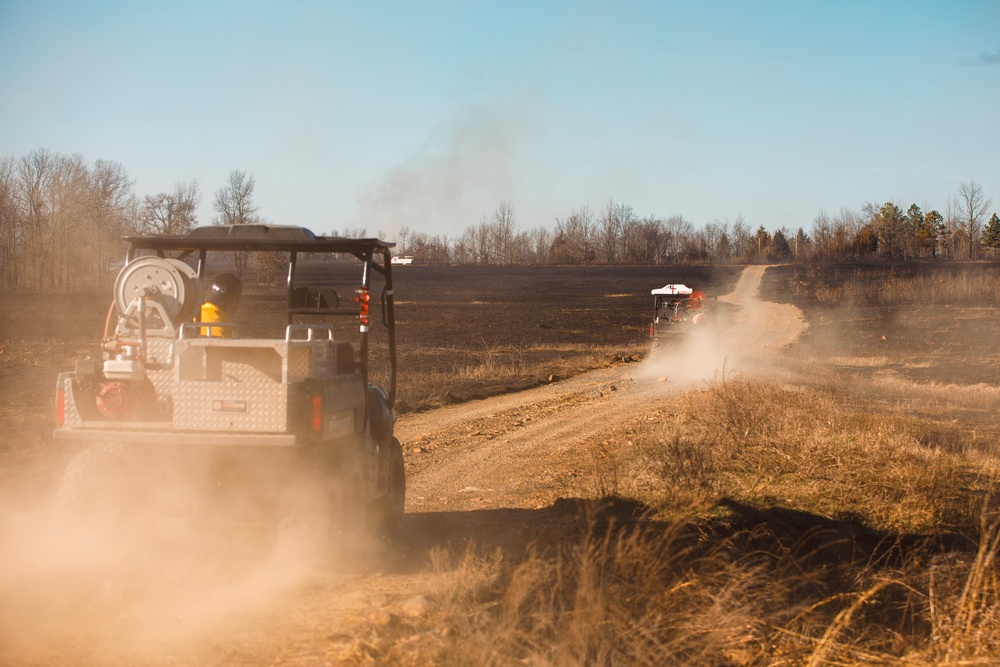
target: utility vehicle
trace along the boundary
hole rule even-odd
[[[679,335],[707,333],[712,329],[713,323],[706,308],[709,298],[704,292],[690,288],[683,284],[670,284],[650,291],[654,298],[654,316],[650,328],[650,337],[655,339]]]
[[[57,375],[55,438],[102,450],[111,445],[126,458],[142,462],[137,474],[176,472],[196,459],[205,462],[209,485],[230,484],[267,485],[286,498],[305,488],[322,490],[326,510],[340,525],[365,520],[389,526],[401,520],[405,497],[404,463],[400,444],[393,434],[397,368],[391,252],[394,244],[371,238],[360,239],[317,236],[306,228],[268,225],[198,227],[184,235],[128,236],[126,262],[117,275],[100,355],[76,361],[75,369]],[[243,336],[240,328],[261,329],[263,318],[258,311],[245,312],[254,295],[243,295],[241,324],[199,324],[200,307],[212,274],[229,269],[233,261],[248,267],[280,267],[286,286],[270,290],[274,301],[284,300],[284,318],[274,317],[273,336]],[[253,467],[254,476],[224,475],[221,471]],[[225,326],[227,337],[207,335]]]

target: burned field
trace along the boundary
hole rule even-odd
[[[441,267],[411,266],[395,268],[398,344],[401,361],[401,397],[415,410],[434,397],[417,395],[429,375],[439,376],[453,399],[489,395],[576,371],[574,359],[579,358],[580,368],[599,360],[612,364],[623,356],[642,355],[647,342],[651,304],[650,289],[670,282],[692,282],[715,294],[727,292],[741,267]],[[18,406],[3,416],[6,425],[48,421],[55,374],[81,355],[97,354],[110,302],[109,294],[0,294],[0,345],[4,345],[0,378],[3,395]],[[282,328],[284,292],[280,287],[252,285],[236,321],[242,336],[251,337]],[[471,373],[466,369],[493,358],[498,364],[495,375]],[[499,365],[505,370],[521,369],[513,381]]]
[[[691,282],[714,295],[729,291],[741,267],[487,267],[483,269],[407,267],[397,272],[403,380],[400,385],[404,411],[519,389],[602,365],[637,360],[646,354],[652,303],[649,290],[671,282]]]

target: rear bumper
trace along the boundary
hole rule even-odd
[[[289,434],[221,433],[141,429],[131,430],[119,428],[63,428],[52,431],[54,439],[66,441],[134,444],[139,445],[208,447],[219,446],[274,447],[293,447],[306,444],[300,436]]]

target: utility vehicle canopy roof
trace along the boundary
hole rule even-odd
[[[396,244],[375,238],[362,239],[318,236],[307,228],[291,226],[248,224],[244,225],[226,225],[197,227],[185,235],[132,236],[124,238],[134,249],[198,251],[203,250],[227,250],[336,253],[345,252],[355,254],[373,252],[387,254]]]
[[[651,294],[656,295],[689,295],[693,293],[693,289],[689,288],[682,284],[669,284],[661,288],[651,290]]]

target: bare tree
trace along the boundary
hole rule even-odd
[[[254,200],[255,179],[242,170],[231,170],[225,185],[216,191],[213,205],[217,215],[213,220],[215,224],[224,225],[255,224],[259,219],[258,214],[259,208]]]
[[[20,158],[17,164],[15,197],[19,210],[25,272],[22,284],[30,289],[38,290],[44,288],[43,277],[48,273],[47,258],[50,253],[51,234],[49,210],[47,198],[55,169],[55,157],[46,150],[38,150]]]
[[[34,290],[52,289],[71,290],[99,287],[108,280],[107,270],[112,253],[118,254],[117,244],[123,234],[132,231],[135,207],[132,182],[121,164],[99,159],[91,168],[81,155],[63,156],[39,149],[19,159],[7,158],[0,162],[0,285]]]
[[[475,227],[469,226],[463,233],[453,244],[453,251],[452,255],[455,262],[459,264],[475,264]]]
[[[77,290],[81,287],[81,278],[87,275],[81,250],[83,246],[89,221],[87,206],[89,184],[88,167],[82,155],[74,154],[70,156],[62,156],[58,159],[52,188],[50,192],[50,204],[51,220],[54,237],[53,275],[55,288],[66,291]]]
[[[849,207],[841,207],[833,221],[833,246],[835,253],[842,255],[851,253],[854,241],[864,224],[862,215]]]
[[[618,208],[613,199],[609,199],[599,220],[598,235],[599,242],[604,261],[610,264],[615,264],[619,236],[621,232],[621,222]]]
[[[451,262],[452,251],[451,244],[447,235],[436,235],[428,239],[427,245],[428,251],[427,250],[428,261],[435,264],[447,264]]]
[[[664,222],[665,232],[665,262],[675,264],[683,262],[686,251],[691,249],[690,237],[692,236],[694,229],[692,224],[679,215],[672,215]]]
[[[946,200],[944,219],[941,235],[941,243],[947,257],[952,259],[957,258],[965,247],[967,240],[967,233],[964,226],[962,208],[957,196],[949,195]]]
[[[637,219],[632,206],[622,203],[615,206],[615,215],[617,222],[619,231],[620,251],[618,255],[621,261],[626,262],[632,261],[630,254],[632,247],[636,243],[635,235]]]
[[[728,222],[723,223],[723,230],[718,240],[718,255],[722,262],[726,262],[731,261],[734,255],[733,244],[730,232],[728,228]]]
[[[551,231],[544,227],[537,227],[529,232],[529,241],[533,257],[534,263],[542,265],[551,263],[551,254],[553,235]]]
[[[217,214],[213,223],[220,225],[230,225],[257,224],[260,219],[258,215],[259,208],[254,200],[255,179],[242,170],[231,170],[225,185],[216,192],[213,206]],[[237,275],[242,275],[247,265],[248,259],[248,253],[235,251],[233,257]]]
[[[168,223],[165,228],[163,233],[172,234],[185,234],[198,225],[197,210],[201,200],[200,184],[195,178],[186,183],[182,182],[176,182],[173,192],[166,196],[169,207],[169,214],[166,219]]]
[[[516,214],[513,204],[508,201],[502,201],[494,211],[490,221],[490,236],[492,241],[494,262],[498,264],[512,264],[514,260],[513,253],[513,245],[516,227]]]
[[[189,186],[178,182],[173,193],[162,192],[155,195],[146,195],[140,207],[140,228],[144,234],[164,234],[171,235],[188,233],[197,223],[196,211],[200,198],[195,180]]]
[[[653,216],[648,216],[631,225],[630,232],[632,238],[631,243],[630,260],[636,263],[645,264],[657,264],[662,263],[664,254],[664,228],[661,220]]]
[[[741,261],[747,261],[751,256],[751,244],[755,249],[756,243],[752,236],[750,229],[743,216],[742,213],[738,213],[732,227],[732,240],[733,250],[735,258]]]
[[[573,210],[566,219],[556,219],[556,228],[553,243],[553,260],[557,263],[583,264],[593,260],[594,217],[588,206]]]
[[[411,233],[409,226],[403,225],[397,233],[397,245],[396,250],[397,254],[402,255],[409,254],[408,249],[408,240],[410,239]]]
[[[105,160],[97,160],[89,175],[89,201],[91,224],[89,232],[89,247],[95,259],[93,263],[95,284],[98,289],[103,288],[110,278],[108,270],[112,256],[117,254],[122,237],[128,232],[134,231],[134,219],[131,214],[134,206],[133,182],[122,163]]]
[[[992,204],[992,200],[986,197],[978,183],[971,181],[960,183],[958,194],[958,205],[962,218],[962,228],[965,233],[969,246],[969,259],[973,259],[978,248],[983,222],[989,209]]]
[[[486,216],[484,214],[479,224],[475,229],[474,234],[474,263],[479,264],[488,264],[492,263],[492,258],[491,254],[493,245],[491,241],[492,237],[492,231]]]
[[[13,157],[0,159],[0,286],[7,288],[17,287],[19,271],[19,220],[18,211],[15,200],[15,165]]]
[[[817,257],[821,259],[831,259],[834,255],[834,243],[833,224],[829,215],[822,209],[816,216],[813,221],[812,230],[812,234],[815,244]]]
[[[368,238],[368,233],[366,227],[355,227],[345,226],[341,232],[334,234],[343,238],[357,239]],[[256,222],[262,222],[259,218]]]
[[[719,248],[720,241],[724,234],[726,226],[716,220],[705,225],[702,231],[703,238],[707,253],[707,259],[710,261],[721,259]]]

